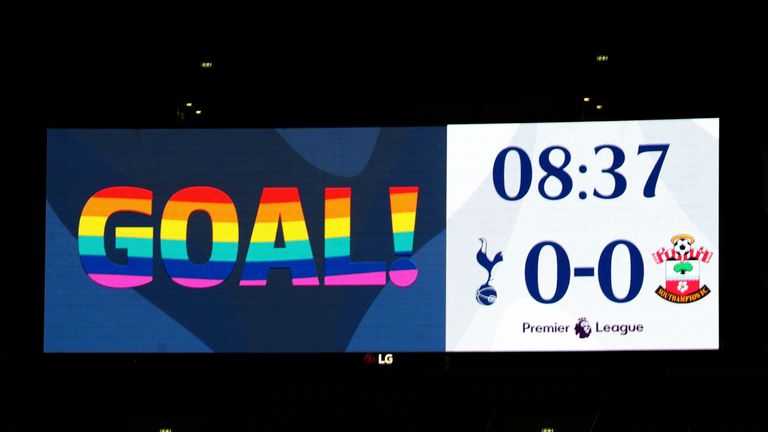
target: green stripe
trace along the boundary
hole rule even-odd
[[[212,246],[211,256],[208,261],[229,262],[233,262],[237,260],[238,243],[234,242],[215,242]],[[187,249],[187,245],[185,240],[161,240],[161,252],[163,259],[189,260]]]
[[[129,256],[143,258],[153,258],[153,239],[116,237],[115,243],[115,247],[128,249],[129,253]]]
[[[105,256],[106,252],[105,253],[104,238],[101,236],[79,236],[78,245],[79,255],[101,256]]]
[[[340,238],[325,238],[325,257],[328,258],[350,256],[350,237],[342,237]]]
[[[153,239],[115,237],[115,248],[122,249],[129,249],[131,257],[148,258],[153,258]],[[100,236],[79,236],[78,249],[80,255],[87,256],[106,256],[104,238]]]
[[[401,233],[393,233],[394,244],[394,248],[396,253],[407,252],[412,252],[413,242],[413,232],[405,232]]]
[[[313,259],[313,254],[309,240],[300,240],[298,241],[291,241],[285,242],[285,248],[275,248],[273,242],[252,242],[249,246],[246,258],[246,262],[261,262],[278,261],[301,260]]]

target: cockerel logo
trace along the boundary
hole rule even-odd
[[[490,284],[492,277],[492,270],[499,262],[503,261],[503,257],[502,252],[498,252],[491,261],[487,252],[487,240],[484,238],[480,238],[481,245],[476,255],[477,262],[487,271],[488,276],[486,282],[480,286],[476,292],[476,300],[483,305],[488,306],[494,303],[497,299],[497,292]]]

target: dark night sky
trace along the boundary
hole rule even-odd
[[[401,367],[388,371],[371,370],[355,355],[301,356],[42,356],[42,327],[44,156],[45,127],[241,127],[382,125],[721,117],[721,248],[758,259],[764,255],[766,216],[766,147],[757,93],[766,83],[748,46],[719,43],[719,36],[641,41],[623,45],[607,37],[588,43],[574,33],[553,44],[524,43],[517,35],[489,35],[480,41],[437,35],[410,43],[379,41],[360,49],[348,41],[353,35],[321,36],[296,42],[271,43],[260,33],[236,43],[194,43],[188,34],[156,41],[122,38],[106,43],[93,34],[49,38],[37,48],[24,51],[20,80],[11,84],[25,97],[12,105],[21,121],[10,125],[31,183],[17,196],[24,209],[24,228],[11,236],[20,256],[31,257],[19,263],[25,275],[24,292],[13,292],[5,308],[12,322],[2,351],[4,392],[23,402],[11,420],[12,429],[55,430],[81,427],[96,417],[116,426],[116,430],[152,430],[172,424],[175,430],[241,430],[306,426],[318,423],[420,429],[438,425],[482,431],[495,411],[490,430],[536,430],[544,424],[560,425],[554,430],[588,430],[598,409],[602,414],[594,430],[655,427],[659,430],[685,430],[686,425],[715,430],[765,424],[761,398],[747,398],[746,394],[764,392],[768,347],[763,310],[768,299],[767,277],[755,279],[736,273],[737,260],[723,260],[723,274],[732,274],[739,289],[721,297],[721,351],[704,353],[525,354],[521,355],[402,356]],[[204,108],[201,116],[177,114],[190,99]],[[700,412],[665,410],[674,400],[683,400]],[[582,105],[585,95],[606,107],[600,111]],[[441,409],[426,408],[426,398],[443,405]],[[610,56],[607,64],[594,61],[598,53]],[[212,61],[211,70],[199,68],[202,61]],[[203,412],[214,399],[216,408]]]

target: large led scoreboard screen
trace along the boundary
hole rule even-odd
[[[719,345],[718,185],[719,119],[459,125],[399,128],[195,129],[49,129],[47,139],[44,348],[46,352],[476,352],[718,349]]]

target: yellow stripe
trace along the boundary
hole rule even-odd
[[[92,216],[85,216],[80,218],[78,233],[79,236],[104,236],[107,221],[108,217]],[[153,228],[149,227],[116,227],[116,237],[135,238],[140,238],[153,239]]]
[[[416,212],[404,212],[400,213],[392,213],[392,220],[393,232],[410,232],[414,230],[415,224]]]
[[[185,220],[163,219],[161,225],[161,239],[166,240],[186,240],[187,236],[187,221]]]
[[[98,216],[82,216],[79,223],[78,234],[80,236],[103,236],[106,224],[107,218]]]
[[[149,227],[117,227],[115,231],[117,237],[130,238],[153,239],[153,228]]]
[[[325,220],[325,238],[331,238],[350,237],[350,217],[344,217],[342,218],[331,218]]]
[[[261,222],[255,223],[251,238],[251,242],[270,242],[275,240],[277,229],[277,222]]]
[[[213,222],[212,232],[213,242],[232,242],[237,243],[239,239],[239,226],[237,222]]]
[[[161,226],[161,239],[166,240],[187,240],[187,221],[168,219],[163,219]],[[214,222],[212,229],[213,242],[237,242],[239,237],[239,231],[238,224],[234,222]]]
[[[255,223],[251,238],[251,242],[275,242],[277,231],[277,222],[260,222]],[[305,222],[306,221],[303,220],[299,221],[294,221],[282,222],[283,237],[285,241],[289,241],[308,240],[308,234]]]

